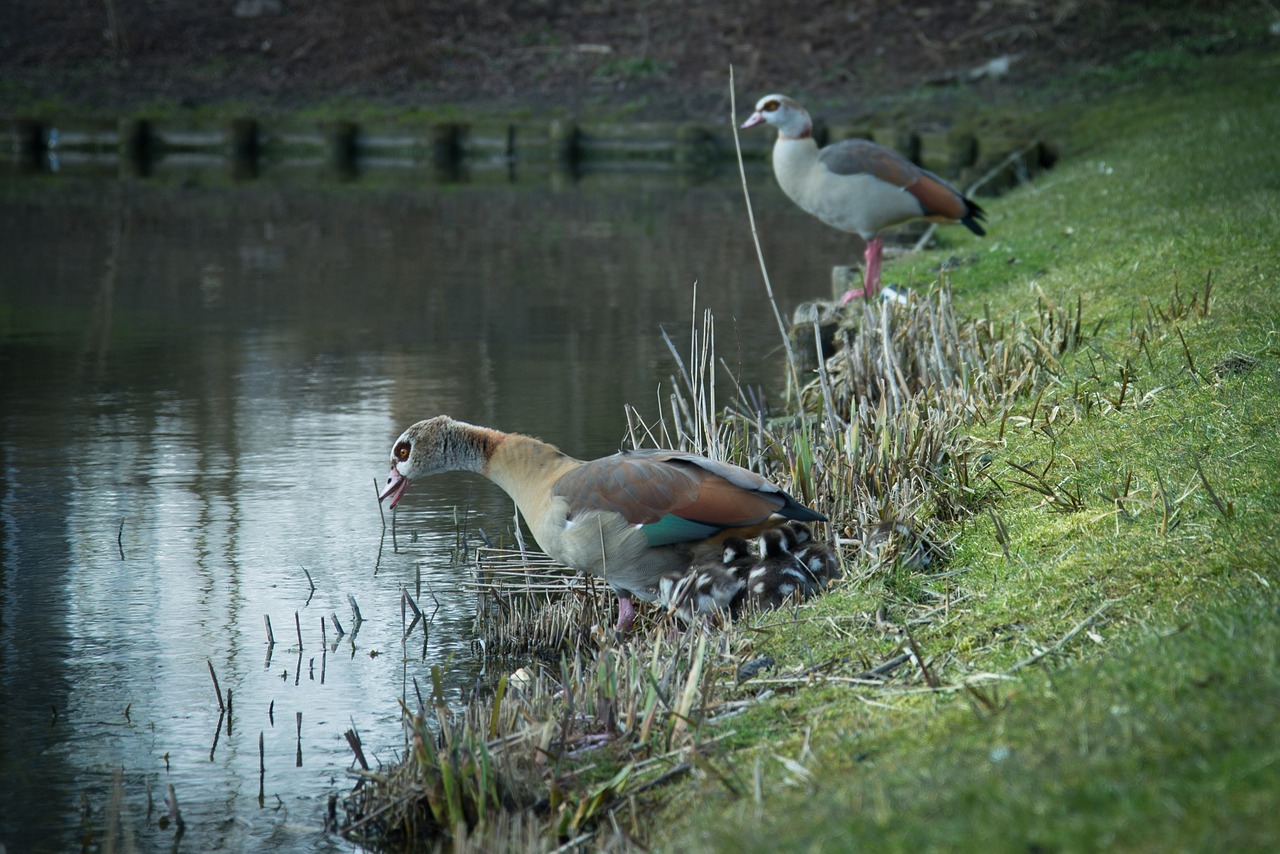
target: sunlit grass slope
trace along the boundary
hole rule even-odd
[[[729,765],[675,796],[655,822],[672,830],[656,834],[666,850],[1280,850],[1280,339],[1280,112],[1275,101],[1280,59],[1270,54],[1209,60],[1146,80],[1100,102],[1073,104],[1057,113],[1064,160],[1032,185],[989,203],[990,235],[985,241],[948,233],[947,248],[890,265],[887,277],[925,288],[943,257],[959,260],[951,275],[957,301],[970,316],[1033,317],[1041,300],[1080,309],[1082,340],[1041,390],[965,428],[973,459],[969,516],[948,526],[954,552],[942,575],[910,582],[948,591],[942,611],[915,625],[912,638],[941,687],[889,691],[833,682],[773,698],[735,719],[737,752]],[[856,647],[834,620],[910,594],[884,578],[847,586],[807,606],[801,619],[759,642],[785,668],[851,658],[879,662],[901,643],[895,638]]]

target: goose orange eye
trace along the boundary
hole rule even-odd
[[[777,110],[780,106],[780,102],[776,100],[771,100],[763,106],[764,111],[768,112],[772,112]]]
[[[393,453],[396,458],[401,461],[406,461],[410,455],[410,444],[406,441],[402,441],[395,446]]]

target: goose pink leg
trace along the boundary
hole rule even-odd
[[[634,622],[636,615],[636,611],[630,596],[618,595],[618,616],[616,629],[619,634],[624,634],[630,630]]]
[[[849,290],[840,299],[841,306],[857,298],[874,296],[880,289],[880,272],[883,243],[881,237],[877,236],[867,242],[864,257],[865,264],[864,279],[864,285],[863,289]]]

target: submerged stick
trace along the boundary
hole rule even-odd
[[[344,735],[362,769],[366,771],[371,770],[363,752],[361,740],[354,729],[348,729]]]
[[[225,711],[226,707],[214,668],[212,664],[211,659],[207,659],[208,668],[213,682],[219,705],[221,711]]]
[[[181,837],[185,831],[185,823],[182,817],[176,796],[176,792],[172,783],[167,786],[167,793],[165,799],[169,814],[169,818],[177,826],[177,836]]]
[[[309,604],[316,590],[316,586],[309,572],[306,567],[301,567],[307,578],[310,588],[309,594],[307,600],[307,604]]]
[[[118,530],[117,543],[121,560],[125,560],[125,556],[123,550],[122,542],[123,530],[125,521],[122,517]]]
[[[298,641],[298,647],[300,651],[303,649],[303,642],[300,624],[300,616],[298,611],[295,611],[295,624]]]
[[[423,616],[419,608],[411,595],[406,588],[402,588],[401,608],[402,612],[402,626],[404,623],[406,605],[412,612],[414,616],[404,633],[405,639],[411,633]]]
[[[259,741],[259,753],[260,765],[259,786],[258,801],[261,808],[265,799],[264,785],[265,777],[265,760],[264,733],[260,730]]]
[[[273,647],[275,642],[269,615],[264,613],[264,619],[268,646]]]

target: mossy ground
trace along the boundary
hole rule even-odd
[[[1083,340],[1041,392],[968,428],[970,446],[982,449],[982,470],[972,479],[974,515],[951,526],[954,552],[943,573],[914,581],[946,596],[942,617],[919,624],[913,639],[939,676],[940,689],[871,690],[832,682],[793,689],[732,719],[734,756],[716,760],[733,784],[712,773],[671,792],[662,811],[647,821],[662,849],[851,850],[872,846],[894,850],[1274,850],[1280,843],[1280,755],[1275,710],[1280,707],[1280,566],[1275,519],[1280,518],[1280,237],[1280,113],[1273,104],[1280,64],[1272,53],[1165,68],[1103,102],[1071,105],[1054,113],[1068,140],[1065,161],[1039,181],[990,204],[990,237],[981,241],[951,231],[943,249],[888,265],[887,278],[924,286],[946,256],[959,260],[951,276],[962,311],[1001,318],[1034,314],[1038,299],[1082,306]],[[895,649],[895,639],[855,646],[839,621],[876,610],[893,578],[847,585],[792,614],[773,616],[757,645],[791,669],[835,659],[881,661]]]

